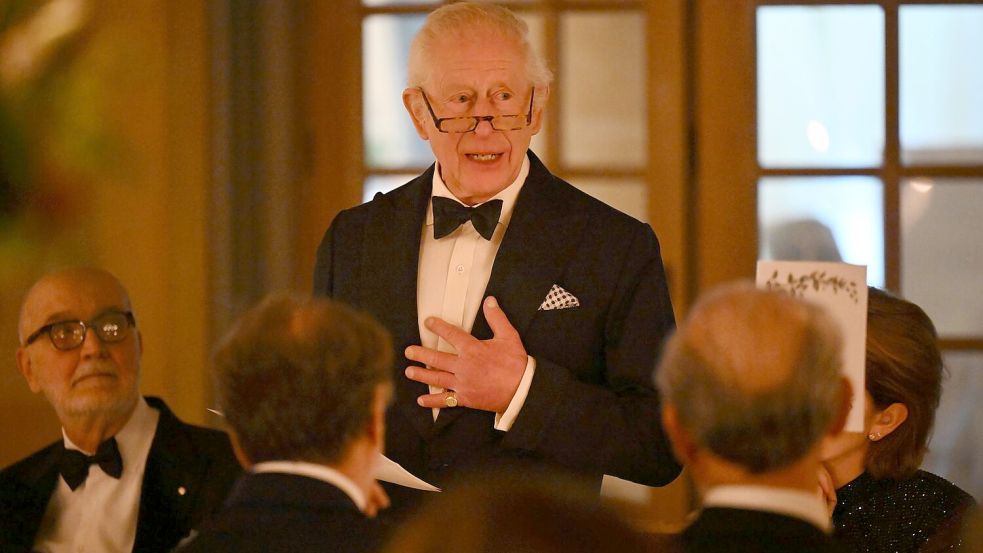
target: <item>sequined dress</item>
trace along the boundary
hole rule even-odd
[[[903,553],[922,551],[952,551],[957,547],[962,518],[966,511],[976,504],[974,499],[955,485],[940,477],[924,471],[919,471],[912,477],[902,481],[887,479],[876,480],[866,473],[836,490],[837,502],[833,515],[834,535],[842,543],[859,552],[878,553],[882,552]]]

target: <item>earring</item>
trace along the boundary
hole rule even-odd
[[[881,435],[878,431],[877,433],[871,432],[868,436],[869,440],[873,441],[877,441],[881,439]]]

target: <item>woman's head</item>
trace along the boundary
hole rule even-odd
[[[927,444],[934,422],[935,411],[940,401],[943,372],[942,356],[937,343],[937,334],[933,323],[921,308],[912,303],[875,288],[869,288],[866,351],[866,391],[872,404],[867,412],[876,419],[868,437],[871,441],[865,458],[865,469],[876,478],[906,478],[917,470],[927,450]],[[878,416],[890,409],[895,409],[893,416],[896,423],[885,426],[883,431],[876,424]]]

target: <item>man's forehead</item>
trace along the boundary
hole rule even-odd
[[[434,52],[431,59],[431,73],[436,76],[472,73],[479,75],[490,76],[513,73],[517,76],[523,76],[526,61],[522,49],[512,42],[504,40],[483,41],[446,39]]]
[[[108,309],[130,310],[129,301],[125,291],[115,278],[107,274],[99,273],[68,273],[54,275],[41,280],[30,291],[25,301],[23,314],[24,318],[34,322],[68,318],[84,318],[92,316]]]

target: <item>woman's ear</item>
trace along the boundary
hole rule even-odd
[[[908,409],[906,405],[902,403],[892,403],[883,410],[874,413],[872,424],[868,433],[868,438],[872,441],[878,441],[891,433],[907,419],[908,415]]]

